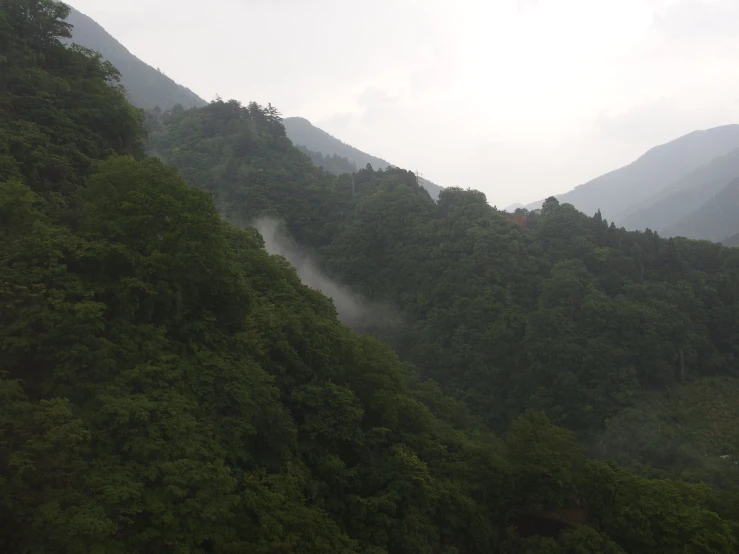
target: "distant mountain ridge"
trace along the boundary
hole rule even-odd
[[[94,20],[73,8],[67,20],[73,27],[71,41],[67,39],[67,43],[71,42],[90,49],[100,52],[105,59],[113,64],[121,72],[121,82],[126,90],[129,100],[134,106],[144,109],[152,109],[156,107],[167,110],[178,104],[186,108],[205,106],[207,102],[189,89],[181,85],[136,57]]]
[[[299,117],[287,117],[283,122],[287,135],[294,144],[300,148],[309,151],[309,155],[315,162],[317,157],[311,154],[320,154],[325,157],[336,156],[347,160],[359,169],[364,168],[368,164],[377,169],[397,166],[385,160],[366,153],[346,143],[315,126],[305,118]],[[421,177],[418,182],[433,198],[437,198],[443,187],[429,181]]]
[[[506,207],[504,211],[509,212],[514,212],[518,209],[524,209],[527,207],[526,206],[520,203],[515,203],[511,205],[507,207]]]
[[[569,192],[554,196],[562,203],[571,203],[579,210],[590,215],[600,210],[603,216],[618,224],[631,214],[645,207],[644,203],[672,185],[689,173],[719,157],[739,148],[739,125],[732,124],[690,133],[665,144],[654,147],[630,164],[605,174],[577,187]],[[535,209],[541,206],[541,201],[527,205],[527,209]]]
[[[88,16],[72,8],[67,21],[73,25],[72,39],[67,41],[99,52],[120,71],[122,83],[132,104],[139,108],[149,110],[157,107],[165,111],[179,105],[185,108],[200,107],[209,103],[191,90],[181,85],[136,57],[100,25]],[[306,118],[292,117],[283,121],[287,134],[291,141],[308,155],[314,163],[333,173],[358,170],[370,164],[377,169],[395,165],[354,148],[313,125]],[[418,182],[436,199],[442,187],[421,177]]]
[[[694,211],[667,228],[662,235],[667,236],[684,236],[689,238],[716,241],[717,242],[726,240],[739,232],[739,176],[722,188]]]
[[[630,214],[618,223],[629,229],[641,230],[648,228],[663,234],[682,219],[699,209],[702,205],[718,194],[732,181],[739,177],[739,149],[736,149],[705,164],[684,176],[671,186],[661,191],[645,203],[645,207]]]

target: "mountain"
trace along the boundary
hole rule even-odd
[[[396,168],[383,170],[361,169],[354,176],[320,173],[296,148],[288,148],[277,120],[262,121],[257,107],[219,102],[205,108],[165,115],[151,131],[151,150],[176,167],[190,184],[212,193],[226,218],[245,225],[266,215],[283,220],[290,235],[303,251],[312,253],[321,269],[372,305],[393,307],[404,317],[399,325],[373,329],[369,316],[365,328],[394,347],[399,354],[465,402],[489,427],[502,431],[526,408],[535,406],[583,437],[598,433],[608,419],[629,406],[639,395],[674,385],[691,374],[698,378],[713,372],[731,374],[736,360],[732,324],[718,322],[724,317],[718,297],[705,297],[709,280],[719,296],[732,294],[739,284],[729,277],[735,253],[718,245],[663,239],[653,233],[628,232],[552,199],[518,226],[504,213],[489,206],[480,192],[446,188],[436,203],[420,190],[413,173]],[[652,330],[645,336],[630,323],[636,319]]]
[[[497,530],[515,513],[506,500],[520,497],[519,508],[532,508],[517,484],[527,479],[520,460],[537,458],[526,435],[558,437],[552,448],[562,452],[563,467],[586,461],[569,434],[538,415],[519,420],[519,437],[503,442],[469,416],[462,404],[446,396],[377,340],[353,333],[338,321],[332,301],[304,285],[285,259],[267,254],[262,237],[253,229],[240,229],[222,220],[209,193],[185,184],[175,169],[143,153],[144,132],[138,112],[111,81],[112,71],[95,56],[62,45],[56,37],[68,38],[67,7],[49,0],[10,0],[0,3],[2,82],[0,89],[0,499],[0,553],[99,552],[142,554],[152,552],[341,554],[459,552],[484,554],[501,541]],[[267,111],[252,106],[254,141],[309,165]],[[231,105],[216,104],[205,112],[226,119],[245,115]],[[631,480],[637,489],[649,481],[624,471],[617,478]],[[607,541],[592,528],[590,540]],[[308,176],[324,174],[311,166]]]
[[[506,207],[504,211],[509,212],[514,212],[518,209],[526,208],[526,206],[522,204],[518,203],[515,203],[511,205],[507,207]]]
[[[737,234],[722,241],[722,245],[723,244],[727,246],[734,247],[739,246],[739,233],[737,233]]]
[[[135,56],[91,18],[72,8],[67,21],[73,25],[72,38],[66,40],[99,52],[120,71],[122,83],[132,104],[143,109],[158,107],[163,110],[168,110],[178,104],[186,108],[205,106],[207,102],[185,87],[176,83],[158,70],[150,66]],[[284,125],[290,139],[304,151],[316,164],[333,173],[357,170],[369,164],[376,168],[383,168],[393,165],[385,160],[372,156],[346,144],[314,126],[304,118],[294,117],[284,119]],[[419,181],[434,199],[438,197],[441,187],[421,177]]]
[[[711,196],[698,208],[691,213],[683,217],[673,224],[666,227],[664,231],[664,236],[682,236],[694,239],[699,239],[715,241],[722,241],[737,234],[739,230],[739,176]]]
[[[665,144],[653,148],[632,163],[578,186],[570,192],[555,196],[562,203],[570,203],[583,213],[592,214],[600,210],[603,216],[620,224],[631,214],[645,208],[650,199],[675,183],[700,166],[709,163],[714,159],[739,148],[739,125],[728,125],[701,131],[696,131]],[[541,201],[526,207],[533,210],[541,206]]]
[[[739,177],[739,148],[717,158],[689,173],[644,203],[646,207],[630,214],[618,223],[628,229],[641,230],[648,228],[663,233],[675,223],[697,210],[715,196],[730,182]]]
[[[336,156],[345,159],[356,168],[363,168],[368,164],[377,169],[394,166],[385,160],[365,153],[343,142],[315,126],[305,118],[297,117],[290,117],[283,120],[284,125],[287,135],[294,144],[305,149],[313,160],[317,154],[328,157]],[[439,186],[421,177],[419,182],[429,193],[433,198],[437,198],[443,187]]]
[[[694,393],[716,375],[726,379],[717,387],[726,393],[717,402],[730,402],[739,391],[736,377],[739,282],[736,278],[739,253],[713,243],[661,238],[653,233],[627,232],[551,199],[521,227],[487,204],[481,192],[445,188],[436,203],[420,190],[413,173],[394,168],[384,170],[360,169],[353,177],[317,171],[295,148],[288,147],[277,120],[264,116],[256,106],[231,102],[214,102],[209,107],[164,115],[151,131],[151,147],[196,187],[206,189],[217,201],[227,219],[248,224],[267,214],[283,221],[299,255],[287,255],[292,260],[312,255],[311,282],[319,271],[337,283],[364,309],[345,320],[391,345],[401,358],[461,403],[488,428],[536,443],[543,435],[518,430],[517,417],[537,409],[574,433],[589,451],[618,457],[623,465],[668,484],[690,479],[738,493],[739,470],[727,456],[739,455],[734,411],[717,403],[711,417],[692,418],[693,405],[671,404],[669,413],[648,408],[688,383]],[[663,537],[624,536],[631,524],[599,529],[627,552],[650,552],[650,541],[663,545]],[[669,527],[685,521],[678,507],[663,505],[671,489],[656,493],[657,506],[649,515],[671,514]],[[675,436],[662,434],[667,416],[673,423],[694,419]],[[720,514],[736,514],[734,500],[721,505]],[[587,506],[602,514],[595,497],[588,495]],[[332,296],[341,315],[342,294]],[[609,552],[601,544],[585,552]],[[620,484],[615,498],[629,496]],[[625,504],[642,511],[637,498]],[[624,447],[624,440],[633,441],[638,449]],[[394,310],[400,318],[379,317]],[[596,519],[610,526],[611,516]],[[699,444],[690,435],[703,432]],[[539,543],[530,552],[547,551]],[[506,552],[528,551],[520,546]]]
[[[111,62],[121,73],[121,82],[125,88],[130,102],[137,107],[144,109],[150,109],[157,106],[164,111],[178,104],[186,108],[202,106],[208,103],[186,87],[176,83],[168,77],[136,57],[92,19],[76,10],[72,9],[67,20],[73,26],[71,39],[65,40],[101,53],[106,60]]]
[[[219,100],[201,108],[145,113],[149,131],[97,55],[59,43],[69,36],[66,5],[49,0],[4,0],[0,5],[3,85],[0,89],[0,504],[0,552],[348,554],[567,554],[734,554],[739,540],[738,409],[739,251],[716,244],[625,231],[551,199],[522,226],[513,224],[477,191],[445,188],[435,203],[408,170],[367,168],[338,176],[319,169],[288,140],[276,108]],[[289,232],[274,250],[276,232]],[[396,351],[376,337],[386,335]]]

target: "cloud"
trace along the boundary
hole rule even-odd
[[[535,9],[539,5],[539,0],[517,0],[517,6],[518,12],[522,15],[526,15]]]
[[[726,39],[737,40],[737,23],[739,19],[739,3],[734,0],[729,1],[685,0],[671,6],[663,12],[656,15],[652,27],[652,31],[660,34],[672,42],[687,43],[693,44],[697,41],[712,43]]]
[[[257,229],[265,241],[265,249],[271,254],[285,257],[295,269],[302,283],[323,293],[332,300],[340,320],[357,331],[381,332],[401,326],[403,320],[399,313],[389,306],[369,301],[346,286],[327,276],[319,267],[314,258],[294,243],[281,222],[273,218],[263,217],[254,221],[251,225]]]

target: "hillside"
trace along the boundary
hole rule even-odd
[[[719,242],[735,235],[739,232],[739,219],[737,215],[739,208],[739,176],[724,186],[697,209],[668,227],[664,231],[665,236],[684,236],[690,238],[708,240]]]
[[[397,307],[406,319],[398,329],[378,331],[400,354],[467,403],[492,428],[505,431],[511,420],[531,406],[543,410],[556,421],[585,437],[600,430],[607,419],[628,406],[641,392],[714,373],[731,374],[737,359],[733,326],[739,323],[733,300],[725,313],[722,298],[732,299],[739,288],[735,267],[737,252],[714,245],[661,239],[652,233],[630,233],[550,199],[539,214],[531,214],[523,230],[487,204],[481,192],[444,189],[436,203],[420,192],[414,174],[401,170],[362,169],[351,179],[347,174],[334,178],[316,171],[279,137],[271,146],[254,144],[248,123],[225,116],[241,108],[234,102],[167,116],[151,134],[151,147],[166,161],[175,165],[190,183],[213,192],[229,220],[248,223],[265,214],[284,220],[289,232],[301,248],[313,251],[329,274],[369,302]],[[251,155],[233,156],[238,147],[247,152]],[[629,322],[642,321],[638,330]]]
[[[303,285],[285,260],[267,255],[259,234],[227,225],[218,215],[210,195],[184,184],[174,169],[143,155],[140,115],[112,83],[116,74],[88,52],[63,47],[55,38],[69,38],[65,6],[47,1],[14,0],[0,5],[0,43],[3,47],[5,88],[0,89],[0,300],[0,552],[126,552],[244,552],[313,554],[426,553],[444,547],[482,554],[506,537],[498,535],[500,513],[513,513],[517,487],[508,473],[506,446],[467,415],[463,409],[378,342],[352,333],[338,322],[330,300]],[[285,148],[293,150],[282,129],[271,124],[269,111],[252,107],[264,143],[281,134]],[[521,433],[551,433],[554,428],[544,420],[521,420]],[[509,493],[492,498],[486,491],[510,483]],[[512,448],[527,447],[512,437]],[[560,449],[566,455],[566,435]]]
[[[697,211],[714,197],[730,182],[739,177],[739,150],[735,150],[717,158],[691,172],[644,203],[647,207],[631,214],[618,223],[628,229],[641,230],[648,228],[662,233],[682,219]],[[689,238],[705,238],[691,235]]]
[[[202,106],[207,103],[190,90],[176,83],[168,77],[136,57],[92,19],[76,10],[72,9],[67,21],[73,25],[71,42],[99,52],[121,72],[121,83],[126,89],[129,101],[138,108],[149,109],[157,106],[164,111],[178,104],[186,108]]]
[[[653,148],[629,165],[615,170],[579,186],[569,192],[555,196],[562,203],[570,203],[585,214],[593,214],[599,210],[604,217],[620,225],[631,214],[647,207],[646,203],[654,196],[684,177],[690,172],[720,156],[739,148],[739,125],[727,125],[703,131],[696,131],[665,144]],[[528,210],[541,207],[541,201],[527,206]]]
[[[722,241],[722,244],[733,247],[739,246],[739,233],[737,233],[737,234],[726,239]]]
[[[622,435],[610,431],[610,421],[627,416],[645,395],[660,395],[664,389],[721,375],[734,380],[737,357],[739,254],[711,243],[662,239],[651,233],[630,233],[550,199],[539,214],[531,214],[523,231],[489,206],[480,192],[445,189],[436,204],[419,191],[412,172],[361,170],[353,177],[322,175],[285,146],[275,121],[270,123],[277,137],[254,142],[255,108],[231,103],[212,103],[208,108],[167,115],[152,133],[152,147],[196,186],[211,190],[223,203],[229,220],[251,222],[265,212],[284,219],[302,254],[313,252],[328,277],[349,285],[353,298],[366,305],[365,318],[374,319],[375,308],[391,305],[400,309],[404,317],[390,327],[373,328],[372,321],[364,322],[367,331],[391,343],[402,358],[415,363],[424,378],[433,378],[492,428],[504,434],[526,409],[540,409],[559,424],[570,428],[590,450],[608,453],[618,449]],[[641,472],[651,464],[660,478],[685,478],[733,489],[739,476],[728,476],[697,459],[681,458],[688,466],[657,462],[650,452],[619,453],[619,460]],[[236,145],[251,154],[233,157]],[[652,420],[644,420],[642,431],[648,434]],[[647,552],[636,544],[628,552]],[[272,190],[278,174],[281,189]]]
[[[283,219],[300,248],[291,260],[313,252],[328,277],[349,285],[354,300],[364,305],[365,329],[391,343],[402,358],[415,363],[424,378],[433,378],[491,427],[504,433],[526,409],[541,409],[559,424],[571,428],[584,444],[616,449],[620,434],[599,442],[610,421],[637,405],[644,395],[717,374],[732,378],[736,364],[739,285],[739,254],[714,244],[661,239],[652,233],[627,233],[550,199],[539,214],[532,214],[524,231],[488,205],[480,192],[445,189],[436,203],[420,192],[414,174],[397,169],[358,171],[353,180],[347,175],[335,177],[317,171],[284,142],[276,121],[262,120],[254,105],[244,108],[234,101],[165,116],[152,135],[152,148],[181,171],[191,184],[211,191],[223,205],[228,219],[252,223],[264,212]],[[718,476],[701,462],[687,468],[665,465],[660,478],[678,475],[711,482]],[[376,310],[388,305],[399,307],[404,317],[389,327],[372,328]],[[651,460],[636,452],[626,461],[638,468]],[[262,140],[255,139],[254,125],[266,125]],[[720,485],[734,487],[735,480],[722,478]],[[633,544],[628,552],[647,552]],[[233,156],[237,146],[248,154]]]
[[[698,478],[725,486],[739,481],[739,380],[732,378],[710,378],[676,385],[663,392],[646,394],[630,408],[608,422],[607,429],[598,441],[597,454],[617,461],[637,471],[644,471],[655,477],[677,474],[686,479]]]
[[[311,124],[308,120],[298,117],[285,118],[283,122],[287,135],[294,144],[307,150],[312,159],[318,154],[328,157],[344,158],[357,169],[366,167],[368,163],[375,169],[384,169],[394,165],[382,159],[372,156],[344,143],[338,139]],[[421,177],[419,182],[429,193],[433,198],[437,198],[443,188]],[[327,166],[328,170],[334,166]]]
[[[586,456],[582,443],[593,443],[615,417],[648,397],[695,383],[719,383],[676,395],[669,412],[689,417],[690,431],[721,428],[719,439],[699,444],[733,448],[739,294],[739,251],[713,244],[625,232],[549,198],[523,229],[489,206],[480,192],[444,189],[435,203],[408,171],[361,169],[353,176],[322,171],[291,143],[274,107],[218,101],[198,109],[148,113],[148,148],[165,159],[146,155],[142,116],[116,84],[117,72],[92,52],[60,43],[70,37],[67,6],[50,0],[9,0],[0,4],[3,85],[0,89],[0,505],[0,552],[24,553],[379,554],[685,554],[733,554],[739,544],[739,486],[729,473],[720,484],[702,471],[686,477],[668,468],[658,477]],[[299,248],[290,259],[315,261],[311,284],[328,268],[354,302],[361,335],[340,322],[346,306],[301,283],[302,269],[268,251],[268,215],[282,218]],[[712,393],[728,406],[702,414]],[[367,335],[385,332],[397,351]],[[393,306],[403,313],[388,326],[386,316]]]
[[[72,9],[68,20],[73,26],[71,41],[85,47],[99,52],[121,72],[121,83],[126,90],[129,100],[133,105],[145,109],[151,109],[158,106],[161,110],[168,110],[178,104],[186,108],[204,106],[207,102],[185,87],[176,83],[164,74],[150,66],[132,54],[102,27],[92,19],[76,10]],[[391,163],[365,153],[344,143],[319,129],[303,118],[295,117],[285,119],[284,123],[289,138],[305,152],[318,165],[335,174],[356,170],[370,164],[376,168],[387,168]],[[421,184],[433,198],[437,198],[441,187],[421,177]]]

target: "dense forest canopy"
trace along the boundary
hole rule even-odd
[[[414,174],[397,169],[376,172],[371,167],[336,177],[316,170],[297,152],[286,145],[276,126],[272,136],[249,109],[234,103],[214,103],[206,108],[169,114],[152,126],[150,147],[178,169],[188,182],[214,192],[227,218],[245,224],[266,213],[283,218],[298,243],[314,249],[331,272],[370,300],[393,303],[412,319],[413,325],[401,336],[387,337],[404,357],[416,363],[425,373],[461,395],[496,429],[505,430],[512,417],[528,408],[544,409],[556,420],[585,435],[599,433],[609,418],[633,403],[643,391],[656,390],[710,375],[736,376],[739,278],[737,252],[712,243],[660,238],[656,233],[625,232],[599,216],[589,217],[552,198],[541,209],[527,214],[525,228],[513,223],[507,215],[490,207],[481,192],[445,189],[436,203],[417,185]]]
[[[576,439],[589,437],[641,394],[713,375],[730,380],[736,359],[737,258],[735,249],[621,231],[553,200],[527,218],[530,226],[522,229],[488,206],[480,192],[449,189],[435,203],[408,171],[363,169],[353,176],[323,172],[290,143],[275,108],[219,101],[198,109],[146,114],[150,150],[166,160],[146,155],[142,113],[128,104],[115,68],[91,51],[59,42],[70,35],[67,7],[52,0],[1,0],[0,5],[0,350],[0,550],[5,552],[362,553],[726,553],[736,552],[739,529],[739,491],[730,477],[721,487],[682,480],[675,472],[658,479],[591,458]],[[412,325],[388,336],[396,350],[339,323],[331,300],[302,284],[286,259],[266,253],[261,235],[244,224],[265,213],[283,218],[295,239],[319,253],[326,266],[372,300],[387,299],[406,312]],[[636,317],[651,332],[646,338],[631,324]]]
[[[340,174],[350,171],[345,161],[354,166],[351,171],[371,165],[375,169],[385,169],[395,166],[387,161],[364,152],[339,140],[323,130],[316,127],[309,121],[300,117],[290,117],[284,119],[283,123],[288,137],[296,146],[307,154],[315,164],[322,167],[331,173]],[[437,198],[443,187],[419,176],[418,182],[433,198]]]

